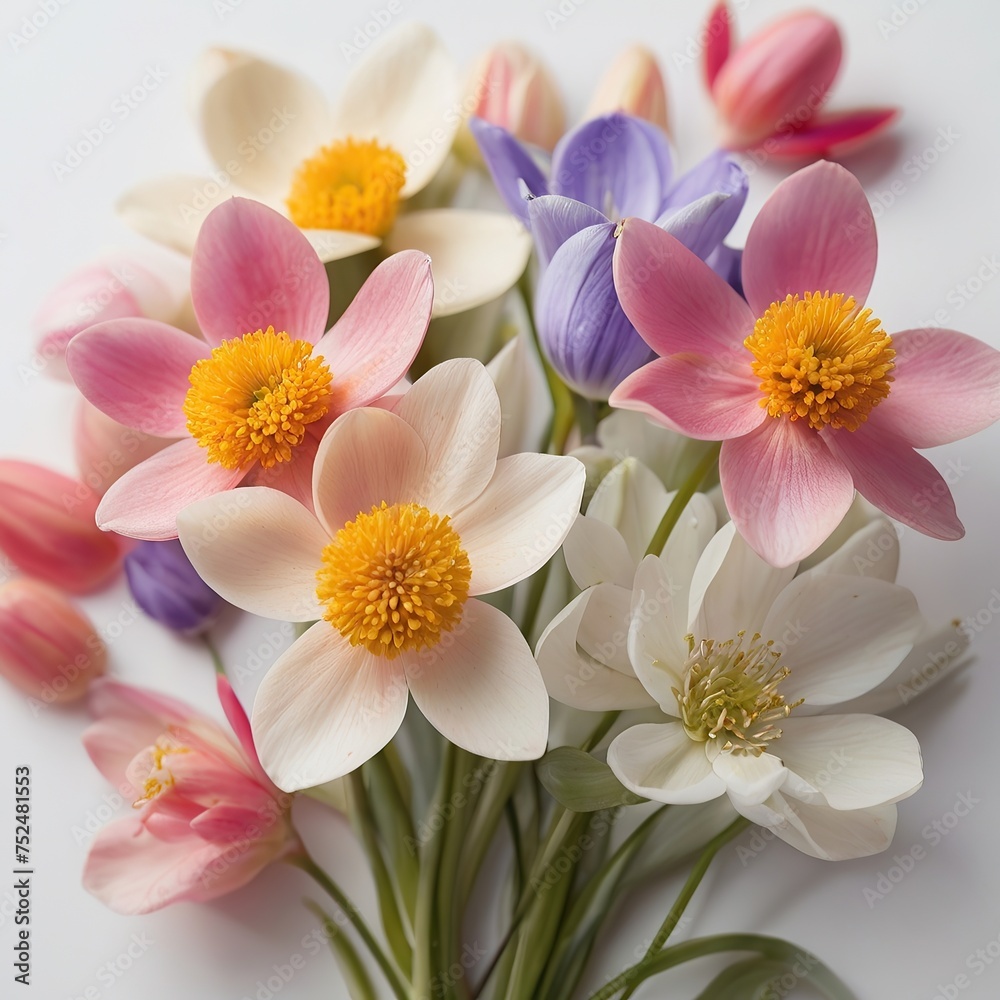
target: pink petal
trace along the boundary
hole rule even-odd
[[[629,217],[623,224],[615,249],[613,262],[615,287],[624,311],[643,339],[661,356],[685,352],[708,354],[720,350],[731,351],[742,347],[743,341],[753,327],[754,319],[742,298],[707,265],[672,236],[653,224]]]
[[[128,427],[156,436],[177,437],[187,434],[183,403],[190,386],[189,375],[197,361],[209,355],[209,348],[203,341],[166,324],[140,318],[127,318],[96,324],[74,337],[67,349],[66,361],[71,375],[86,398],[111,418]]]
[[[187,438],[169,446],[138,465],[112,484],[97,510],[97,523],[103,529],[131,537],[153,540],[162,540],[177,537],[176,517],[184,507],[198,499],[233,488],[242,480],[243,471],[230,470],[206,460],[205,453],[193,439]]]
[[[703,29],[707,39],[703,54],[703,69],[706,86],[711,89],[717,74],[729,57],[731,46],[731,22],[732,16],[725,0],[720,0],[713,8]]]
[[[873,215],[863,189],[855,177],[839,165],[823,161],[804,168],[780,183],[761,209],[748,234],[743,261],[743,289],[753,312],[759,316],[773,303],[782,300],[790,293],[823,292],[850,294],[862,305],[870,290],[876,266],[877,242]]]
[[[544,752],[548,734],[549,700],[542,677],[529,647],[514,623],[501,611],[474,599],[464,605],[462,621],[434,647],[401,656],[414,700],[428,721],[447,739],[470,752],[497,760],[526,760],[538,758]]]
[[[612,393],[609,401],[612,406],[639,411],[670,428],[697,439],[724,440],[745,435],[761,424],[767,417],[766,410],[759,405],[761,398],[758,379],[754,377],[748,362],[749,355],[722,351],[712,356],[681,354],[655,359],[626,378]]]
[[[251,199],[233,198],[214,209],[205,219],[193,251],[191,270],[192,303],[200,326],[207,340],[213,345],[272,325],[276,332],[287,332],[291,338],[317,343],[325,328],[329,306],[329,288],[325,269],[311,245],[295,225],[275,211]]]
[[[819,115],[811,119],[803,128],[778,132],[765,140],[764,148],[768,156],[780,159],[797,159],[831,155],[841,156],[856,149],[882,133],[900,116],[899,108],[865,108]]]
[[[262,765],[278,787],[288,792],[324,783],[354,770],[381,750],[399,730],[409,698],[401,660],[373,656],[364,646],[353,647],[327,621],[320,621],[299,638],[268,672],[258,691],[252,713],[252,728]]]
[[[430,258],[414,249],[392,255],[375,269],[334,327],[320,340],[314,353],[323,356],[334,377],[335,406],[338,412],[370,403],[383,395],[405,375],[422,343],[429,323],[433,294]]]
[[[853,500],[854,486],[850,474],[840,459],[832,454],[820,436],[801,422],[771,417],[749,435],[724,442],[720,458],[720,478],[725,501],[737,529],[760,556],[776,567],[785,567],[811,553],[837,526]]]
[[[248,759],[256,768],[260,768],[259,761],[253,740],[249,719],[231,684],[225,675],[219,674],[217,678],[217,693],[228,722]]]
[[[289,461],[276,463],[268,469],[256,464],[251,468],[243,481],[243,485],[269,487],[287,494],[309,510],[313,511],[313,480],[316,458],[323,433],[331,423],[326,417],[307,426],[307,433],[293,450]]]
[[[911,448],[907,441],[881,426],[878,422],[868,421],[857,432],[841,431],[822,433],[830,450],[848,469],[859,493],[885,513],[927,535],[944,540],[956,540],[964,536],[965,530],[957,515],[950,487],[930,462]]]
[[[316,513],[331,536],[358,516],[383,502],[390,504],[411,502],[424,476],[426,457],[423,443],[411,426],[392,412],[376,408],[360,408],[346,412],[333,424],[321,443],[314,468],[313,488]]]
[[[896,352],[894,377],[889,398],[873,411],[869,419],[873,424],[892,432],[916,448],[928,448],[957,441],[990,426],[1000,417],[1000,352],[968,335],[952,330],[931,328],[904,331],[892,336],[892,347]]]

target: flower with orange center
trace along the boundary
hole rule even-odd
[[[314,470],[314,513],[284,494],[261,488],[241,491],[242,508],[228,517],[225,531],[206,532],[222,513],[225,497],[207,497],[184,510],[178,520],[181,542],[199,573],[213,589],[238,606],[266,617],[316,623],[271,667],[258,692],[251,725],[264,768],[280,787],[291,790],[326,782],[361,765],[394,737],[411,695],[427,719],[454,744],[494,759],[531,759],[542,754],[547,740],[548,702],[539,669],[521,632],[506,615],[476,597],[511,586],[543,565],[560,545],[579,508],[585,480],[585,468],[573,457],[521,454],[499,459],[500,405],[491,377],[479,362],[462,358],[437,366],[416,382],[391,411],[364,407],[338,417],[324,437]]]

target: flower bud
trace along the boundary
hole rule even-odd
[[[16,460],[0,460],[0,550],[25,573],[56,585],[62,590],[78,593],[91,591],[106,583],[119,569],[124,546],[117,536],[103,532],[96,526],[95,515],[99,500],[98,494],[85,484],[35,464]]]
[[[565,128],[565,113],[562,98],[555,82],[543,64],[527,49],[515,42],[505,42],[494,46],[480,57],[471,74],[467,86],[467,98],[463,107],[472,115],[504,128],[522,142],[552,150]]]
[[[712,85],[713,97],[724,124],[724,143],[731,147],[751,146],[773,133],[788,131],[800,127],[813,116],[823,102],[840,66],[842,47],[839,31],[834,21],[819,13],[804,11],[791,14],[775,22],[736,48],[719,70]]]
[[[602,77],[595,90],[584,118],[589,119],[619,111],[645,119],[666,131],[668,126],[666,96],[664,81],[655,56],[643,46],[634,45],[621,52]]]
[[[132,468],[170,444],[171,440],[150,435],[122,425],[81,397],[78,403],[74,419],[74,447],[76,462],[83,482],[101,496],[118,479]]]
[[[190,636],[208,629],[225,603],[202,579],[188,560],[179,541],[174,539],[167,541],[140,541],[125,557],[124,568],[130,590],[137,603],[150,617],[171,629]]]
[[[54,588],[34,580],[18,578],[0,587],[0,672],[11,682],[30,696],[46,703],[74,701],[83,696],[91,680],[105,672],[107,655],[105,647],[90,621]]]

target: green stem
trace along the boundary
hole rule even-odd
[[[224,664],[220,655],[208,632],[201,634],[201,641],[208,651],[212,659],[214,668],[217,674],[225,676],[225,669]]]
[[[594,730],[581,746],[581,750],[588,753],[598,745],[617,720],[621,713],[619,710],[606,712],[602,716]]]
[[[721,445],[717,443],[707,450],[689,476],[679,488],[663,516],[645,553],[659,556],[670,534],[688,503],[704,479],[714,467],[718,458]]]
[[[303,848],[302,852],[288,857],[286,861],[299,867],[313,878],[333,900],[351,923],[383,973],[397,1000],[409,1000],[409,992],[401,973],[382,948],[355,905],[343,891]]]
[[[306,899],[305,906],[318,917],[322,923],[332,951],[339,963],[352,1000],[379,1000],[369,977],[368,972],[354,947],[332,918],[316,902]]]
[[[532,576],[527,599],[527,604],[521,626],[521,632],[527,642],[531,645],[531,636],[535,626],[541,602],[549,575],[552,562],[551,558]]]

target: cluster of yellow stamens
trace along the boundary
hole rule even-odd
[[[689,655],[685,668],[683,690],[673,689],[687,734],[695,741],[717,740],[723,751],[748,752],[758,756],[766,750],[768,743],[781,736],[781,730],[776,724],[802,701],[788,704],[776,688],[791,671],[779,664],[781,654],[773,649],[774,641],[763,641],[757,632],[745,646],[746,633],[740,630],[736,638],[722,642],[706,639],[696,642],[692,635],[687,636]]]
[[[792,295],[770,305],[744,344],[753,355],[752,370],[761,380],[762,404],[771,416],[806,420],[812,429],[843,428],[854,432],[866,419],[871,410],[889,395],[895,353],[891,347],[891,340],[868,309],[858,310],[854,297],[809,291],[802,296]]]
[[[138,768],[145,775],[142,779],[143,794],[131,804],[136,808],[140,808],[160,795],[174,785],[175,779],[165,761],[168,756],[190,752],[189,748],[180,743],[170,734],[165,734],[157,739],[156,743],[148,749]],[[133,784],[137,786],[138,782],[133,779]]]
[[[286,203],[292,220],[301,228],[344,230],[382,236],[390,229],[395,219],[400,193],[404,185],[406,166],[402,156],[396,150],[373,141],[358,141],[349,138],[323,147],[297,169]]]
[[[413,503],[388,505],[384,502],[346,524],[323,551],[322,565],[317,574],[317,596],[326,606],[324,617],[353,645],[364,645],[371,653],[393,658],[403,651],[433,646],[460,622],[471,579],[471,565],[449,518],[432,514],[426,507]]]
[[[190,387],[183,406],[189,432],[208,453],[208,460],[230,469],[243,469],[256,462],[266,469],[288,460],[305,435],[307,426],[324,416],[329,406],[331,374],[321,357],[312,357],[312,344],[302,340],[291,340],[288,334],[269,328],[226,341],[213,350],[210,357],[197,362],[189,375]]]

